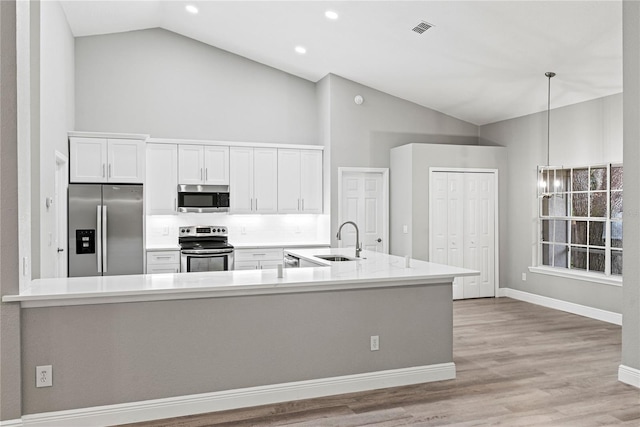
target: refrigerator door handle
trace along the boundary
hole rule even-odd
[[[97,226],[96,235],[97,263],[97,272],[102,274],[102,205],[97,205],[97,218],[96,222]]]
[[[103,263],[103,273],[107,273],[108,260],[107,257],[107,234],[108,236],[107,229],[107,206],[103,204],[102,209],[102,222],[103,236],[102,241]]]

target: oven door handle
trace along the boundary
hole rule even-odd
[[[204,257],[212,255],[227,254],[233,253],[233,249],[229,250],[230,249],[212,250],[208,249],[206,250],[182,250],[181,253],[187,255],[192,255]]]

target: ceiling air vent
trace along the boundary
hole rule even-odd
[[[422,21],[411,30],[419,34],[422,34],[433,26],[433,25],[425,21]]]

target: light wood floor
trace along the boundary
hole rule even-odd
[[[508,426],[577,426],[582,427],[611,425],[640,426],[640,391],[617,381],[617,370],[620,363],[621,328],[610,324],[506,298],[454,301],[454,359],[457,369],[457,379],[448,381],[401,387],[236,410],[134,424],[138,427],[165,426],[191,427],[218,426],[405,426],[409,425],[428,426],[442,425],[473,426],[501,425]]]

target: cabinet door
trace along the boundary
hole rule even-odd
[[[199,145],[179,145],[178,156],[179,161],[178,172],[178,183],[186,185],[196,185],[204,183],[204,170],[203,166],[204,162],[204,153],[203,146]]]
[[[277,196],[278,180],[278,162],[277,149],[262,149],[254,148],[254,155],[253,163],[254,171],[254,211],[258,213],[277,213],[278,209],[278,200]]]
[[[90,183],[91,182],[106,182],[107,178],[107,140],[100,138],[70,138],[70,182]]]
[[[155,144],[151,143],[147,144],[146,153],[147,164],[146,169],[145,196],[146,194],[146,213],[150,215],[163,214],[177,214],[178,157],[178,152],[177,145],[173,144]]]
[[[300,150],[288,149],[278,149],[278,211],[281,213],[297,213],[301,210],[300,187]]]
[[[253,270],[258,269],[260,265],[258,261],[235,261],[234,264],[234,270]]]
[[[229,147],[213,146],[206,146],[204,149],[204,183],[208,185],[229,185]]]
[[[253,184],[254,180],[253,171],[253,148],[233,147],[230,150],[230,211],[232,213],[252,213],[254,208],[253,205]]]
[[[145,145],[144,141],[137,140],[117,139],[109,139],[107,145],[107,150],[108,166],[107,168],[108,182],[121,183],[143,183],[145,174]]]
[[[323,199],[323,188],[322,151],[316,150],[300,150],[300,187],[301,209],[302,213],[322,213]]]

